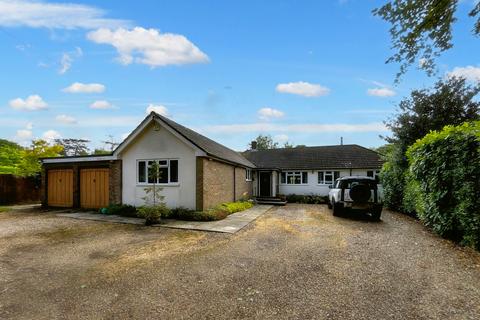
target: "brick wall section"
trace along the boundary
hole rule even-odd
[[[250,197],[252,193],[252,182],[245,182],[245,169],[214,160],[198,157],[197,160],[197,171],[196,202],[197,210],[206,210],[224,202],[230,202],[240,200],[245,192]]]
[[[110,204],[122,204],[122,160],[115,160],[110,162],[109,166],[110,170],[109,177],[109,200]]]
[[[253,186],[252,181],[246,181],[246,173],[245,168],[237,167],[235,169],[235,178],[236,182],[235,191],[236,195],[235,196],[235,200],[241,200],[246,197],[247,198],[251,198],[253,190]]]
[[[203,164],[204,158],[198,157],[196,159],[196,209],[200,211],[203,210],[203,199],[204,192],[203,175]]]

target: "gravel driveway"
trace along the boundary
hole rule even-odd
[[[468,249],[458,247],[433,235],[411,218],[385,211],[380,223],[344,218],[333,218],[325,205],[288,205],[274,208],[235,235],[115,224],[69,219],[38,211],[0,213],[0,319],[9,319],[223,319],[246,318],[271,319],[480,319],[480,254]]]

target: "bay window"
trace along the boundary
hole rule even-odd
[[[174,184],[178,183],[178,160],[163,159],[159,160],[137,160],[137,183],[142,184]],[[156,174],[154,171],[156,166],[157,171]]]

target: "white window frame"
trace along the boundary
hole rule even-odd
[[[333,185],[335,182],[335,172],[338,172],[338,177],[340,177],[340,171],[336,170],[319,170],[321,171],[317,171],[317,184],[320,185]],[[331,183],[326,182],[325,176],[330,176],[332,180],[331,179]],[[323,178],[321,182],[319,178],[321,172]]]
[[[252,170],[250,169],[245,169],[246,181],[252,181]]]
[[[159,165],[159,168],[168,168],[167,173],[168,171],[168,176],[167,183],[161,183],[157,181],[156,185],[165,185],[163,186],[172,185],[179,185],[179,181],[175,182],[171,182],[171,176],[170,161],[177,161],[177,180],[179,180],[179,162],[180,162],[178,158],[167,159],[161,158],[163,159],[137,159],[136,162],[136,184],[139,185],[151,185],[155,184],[153,183],[148,182],[149,178],[148,179],[148,174],[149,162],[154,161],[158,162],[162,161],[166,161],[168,163],[165,165]],[[143,182],[139,181],[139,163],[141,162],[145,162],[145,181]]]
[[[282,171],[280,177],[280,184],[283,185],[308,185],[308,171],[302,170],[304,171]],[[293,177],[294,178],[293,181],[295,181],[295,177],[299,177],[298,176],[300,177],[300,183],[289,183],[289,177]],[[306,173],[307,177],[307,181],[305,182],[303,178],[304,177],[303,173]],[[285,174],[285,182],[282,182],[282,174]]]

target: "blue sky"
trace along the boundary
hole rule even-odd
[[[396,103],[413,89],[429,86],[435,81],[413,66],[398,85],[392,85],[398,66],[383,63],[391,54],[387,23],[371,15],[371,10],[386,2],[353,0],[333,1],[61,1],[0,1],[0,49],[2,53],[0,80],[0,137],[26,144],[33,138],[86,138],[92,141],[91,147],[101,147],[110,134],[119,142],[146,116],[146,111],[153,109],[165,114],[174,120],[234,149],[243,150],[259,133],[270,134],[279,142],[289,141],[295,144],[318,145],[338,144],[342,135],[345,143],[355,143],[369,147],[383,145],[383,140],[378,136],[388,134],[381,122],[392,116]],[[438,60],[439,78],[451,72],[468,76],[471,81],[480,81],[479,39],[472,36],[473,20],[466,18],[475,1],[462,1],[459,6],[458,21],[454,28],[454,48]]]

